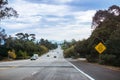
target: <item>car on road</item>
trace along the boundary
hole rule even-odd
[[[54,58],[57,58],[57,56],[54,56]]]
[[[31,60],[35,60],[38,59],[34,56],[33,56],[29,59]]]
[[[47,55],[48,58],[50,55]]]
[[[33,54],[34,58],[35,56],[37,60],[39,56],[37,55],[39,54]]]

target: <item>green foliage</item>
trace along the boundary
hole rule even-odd
[[[61,45],[63,50],[67,49],[76,44],[76,40],[73,39],[69,42],[65,40],[64,41],[62,45]]]
[[[110,54],[103,54],[99,56],[101,57],[100,58],[99,63],[102,64],[112,65],[116,66],[119,65],[120,66],[119,64],[116,64],[116,55]]]
[[[11,7],[9,7],[7,6],[8,2],[7,0],[0,0],[0,20],[1,20],[5,18],[13,17],[17,17],[18,15],[17,11],[15,10]],[[4,45],[4,44],[6,41],[7,34],[5,33],[5,29],[2,29],[0,26],[0,57],[3,57],[7,56],[7,49]],[[16,56],[12,55],[13,58],[16,58],[14,57]],[[15,53],[10,53],[13,54]]]
[[[20,50],[19,50],[17,54],[17,59],[25,59],[29,58],[28,53],[24,51]]]
[[[76,58],[80,55],[76,52],[75,51],[75,45],[77,41],[73,39],[72,40],[68,42],[69,41],[64,40],[63,44],[61,44],[62,48],[64,51],[64,57],[68,58],[72,57],[70,58]]]
[[[43,45],[49,49],[50,50],[54,49],[58,47],[57,44],[58,43],[53,43],[47,40],[41,39],[40,40],[38,43],[39,45]]]
[[[8,54],[7,50],[8,51],[8,49],[6,49],[6,47],[2,45],[1,47],[0,45],[0,56],[2,57],[6,57]]]
[[[0,28],[0,57],[7,57],[7,54],[8,52],[6,51],[10,50],[14,49],[17,52],[15,53],[11,51],[11,52],[9,51],[9,55],[10,57],[15,58],[16,58],[16,54],[18,59],[19,57],[20,59],[24,58],[28,58],[28,57],[33,55],[35,53],[41,55],[47,52],[49,52],[47,51],[53,49],[57,48],[57,43],[53,43],[47,40],[41,39],[42,40],[37,43],[35,41],[36,37],[35,39],[35,34],[22,33],[18,33],[17,32],[16,37],[11,37],[10,35],[8,38],[6,32],[5,34],[5,29]],[[8,2],[7,0],[0,0],[0,20],[3,20],[1,19],[12,17],[12,16],[17,17],[18,15],[17,11],[10,7],[5,6],[9,3]]]
[[[107,9],[109,10],[100,10],[96,12],[93,18],[92,22],[92,26],[93,28],[96,27],[98,28],[102,26],[100,25],[107,20],[111,20],[114,19],[120,15],[120,7],[115,5],[111,6]],[[117,20],[117,19],[116,18],[116,20]],[[111,24],[111,23],[110,22],[110,24]]]
[[[34,54],[38,54],[39,56],[49,51],[49,50],[57,48],[57,43],[52,43],[47,40],[42,39],[42,41],[36,42],[38,43],[34,42],[35,36],[36,35],[32,34],[24,33],[26,34],[22,33],[17,33],[16,36],[18,37],[14,37],[8,36],[10,37],[6,38],[5,44],[1,46],[0,45],[1,49],[0,47],[0,53],[1,57],[4,56],[2,57],[7,57],[6,52],[7,54],[7,50],[12,50],[13,48],[16,52],[17,57],[15,58],[20,59],[24,59],[28,58]]]
[[[74,50],[74,46],[71,46],[71,47],[65,50],[64,51],[64,57],[67,58],[71,58],[69,57],[76,58],[77,56],[77,55]]]
[[[86,55],[86,58],[88,62],[97,62],[96,56],[93,54],[89,54],[91,55]]]
[[[120,66],[120,65],[117,64],[120,64],[120,54],[119,56],[120,50],[120,36],[119,38],[120,32],[120,7],[116,6],[112,6],[107,10],[98,11],[93,18],[93,22],[94,24],[95,22],[94,27],[96,23],[97,25],[96,27],[92,33],[93,34],[89,37],[88,42],[89,43],[87,47],[89,51],[89,53],[87,53],[87,60],[91,62],[91,61],[98,60],[99,63],[104,64],[111,65],[115,65]],[[97,56],[99,55],[96,51],[95,53],[93,49],[96,46],[93,46],[99,43],[100,42],[104,43],[104,44],[107,48],[107,50],[103,53],[101,54],[105,54],[100,56],[101,60],[99,60],[99,56],[98,58]],[[117,13],[119,14],[117,15],[114,13],[116,12],[112,10],[115,9],[117,10],[115,11],[119,11]],[[101,22],[101,18],[104,18],[103,22],[102,20]],[[95,55],[96,55],[97,58],[97,60],[96,58],[95,60]],[[94,53],[94,56],[93,54]]]
[[[87,50],[87,46],[88,44],[87,40],[81,40],[83,41],[78,41],[76,45],[75,46],[75,50],[79,55],[79,57],[86,57]]]
[[[47,53],[49,51],[48,48],[43,45],[40,46],[41,50],[41,54]]]
[[[110,9],[106,10],[101,10],[97,11],[93,18],[92,24],[92,28],[94,29],[91,35],[88,39],[76,42],[74,45],[74,51],[71,47],[71,42],[64,41],[64,44],[63,42],[62,46],[64,50],[64,54],[65,54],[69,56],[74,55],[74,53],[79,53],[79,57],[86,57],[89,62],[98,62],[102,64],[112,65],[119,66],[120,66],[120,7],[115,5],[112,6],[108,8]],[[102,54],[100,57],[99,54],[95,49],[95,46],[100,42],[102,42],[107,48]]]

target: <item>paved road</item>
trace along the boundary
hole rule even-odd
[[[70,61],[81,70],[83,71],[92,77],[96,80],[120,80],[120,71],[117,71],[106,68],[99,65],[89,63],[80,61]]]
[[[38,59],[34,61],[28,60],[13,61],[9,62],[1,62],[0,65],[0,80],[90,80],[90,77],[81,72],[74,67],[73,65],[63,58],[63,52],[60,47],[58,49],[50,51],[48,54],[44,55]],[[53,57],[56,56],[56,58]]]

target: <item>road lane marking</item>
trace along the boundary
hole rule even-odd
[[[0,68],[0,70],[5,70],[10,68]]]
[[[90,76],[78,68],[73,64],[70,62],[69,62],[73,67],[81,73],[83,74],[91,80],[96,80]]]
[[[36,71],[31,74],[34,75],[38,73],[38,71]]]
[[[0,70],[5,70],[15,68],[19,67],[17,66],[0,66]]]

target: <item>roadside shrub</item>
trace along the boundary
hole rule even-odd
[[[41,51],[41,55],[48,52],[49,51],[48,48],[43,45],[40,46]]]
[[[8,53],[9,57],[13,59],[17,58],[16,57],[16,55],[15,50],[10,51],[9,49]]]
[[[74,46],[71,46],[71,47],[65,50],[64,51],[64,56],[65,58],[69,58],[72,57],[73,58],[74,57],[75,59],[75,55]]]
[[[38,54],[39,56],[43,55],[39,52],[35,52],[35,54]]]
[[[24,51],[20,50],[19,50],[17,54],[17,59],[27,59],[31,57],[27,55],[29,54],[28,53]]]
[[[100,58],[99,61],[100,64],[113,65],[115,65],[116,61],[115,63],[116,59],[116,56],[112,54],[101,54],[99,58]]]
[[[93,55],[86,55],[86,58],[88,62],[97,62],[97,58]]]
[[[2,58],[4,57],[0,56],[0,60],[4,59]]]

